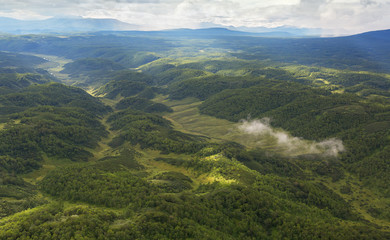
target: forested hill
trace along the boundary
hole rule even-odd
[[[346,38],[356,38],[365,39],[367,42],[371,40],[381,41],[386,41],[390,36],[390,30],[377,30],[379,31],[375,31],[363,33],[348,37]]]
[[[38,35],[6,36],[0,37],[0,50],[7,51],[24,51],[45,54],[53,54],[73,59],[86,58],[103,58],[115,61],[125,67],[137,67],[157,59],[162,54],[175,49],[186,49],[187,53],[206,49],[224,51],[230,51],[232,56],[250,60],[258,59],[301,64],[328,67],[346,70],[362,70],[384,72],[390,72],[389,59],[390,44],[388,40],[389,30],[373,32],[346,37],[326,38],[269,38],[250,36],[246,33],[231,31],[224,29],[214,29],[192,30],[185,29],[181,30],[147,32],[138,31],[126,32],[103,32],[76,36],[58,37],[52,35],[44,36]],[[191,37],[198,39],[191,42]],[[107,45],[108,41],[112,44]]]
[[[222,29],[191,30],[183,29],[163,32],[106,32],[65,35],[9,35],[0,37],[0,161],[0,239],[344,239],[390,239],[390,168],[388,160],[390,156],[390,40],[388,30],[338,38],[264,38]]]

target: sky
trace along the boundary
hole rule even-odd
[[[112,18],[129,23],[139,25],[142,30],[154,30],[180,28],[197,28],[207,26],[222,26],[245,27],[264,27],[271,28],[285,26],[303,28],[315,28],[322,29],[324,34],[335,35],[344,35],[390,28],[390,0],[49,0],[0,0],[0,16],[26,20],[37,19],[44,19],[52,17],[79,16],[86,18]]]

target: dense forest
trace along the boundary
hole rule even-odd
[[[215,29],[206,31],[184,30],[160,32],[106,32],[66,35],[0,35],[0,239],[390,239],[390,79],[388,31],[336,38],[264,38]]]

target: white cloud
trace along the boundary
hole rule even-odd
[[[0,16],[4,16],[28,19],[49,16],[79,15],[85,17],[108,18],[114,18],[134,24],[142,25],[147,29],[156,29],[186,27],[199,27],[203,22],[207,22],[229,26],[265,27],[290,26],[326,29],[329,33],[346,34],[381,29],[390,28],[390,0],[264,0],[260,1],[256,0],[67,0],[54,0],[50,1],[36,0],[17,0],[11,1],[0,0],[1,5]]]
[[[254,120],[242,120],[238,128],[242,132],[248,135],[247,140],[255,142],[259,146],[272,145],[277,148],[279,153],[283,153],[287,155],[312,154],[316,154],[320,155],[325,156],[337,157],[339,153],[344,151],[344,147],[342,141],[338,139],[333,138],[324,140],[320,142],[304,140],[304,139],[292,136],[282,130],[278,130],[271,127],[269,118],[264,118],[260,120],[256,119]],[[251,135],[254,138],[250,138]]]
[[[0,12],[0,16],[5,17],[17,19],[22,20],[41,20],[46,19],[51,17],[49,16],[42,15],[40,14],[32,11],[26,10],[18,10],[20,9],[16,10]]]

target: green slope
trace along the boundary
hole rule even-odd
[[[47,72],[35,68],[49,63],[34,57],[26,58],[34,64],[26,66],[7,55],[13,62],[0,75],[3,88],[0,94],[0,239],[390,239],[390,204],[388,184],[389,132],[389,75],[283,63],[283,54],[274,52],[273,59],[280,59],[279,63],[261,57],[270,57],[272,48],[284,41],[277,40],[273,43],[263,39],[241,38],[240,45],[232,38],[192,40],[126,36],[122,35],[47,37],[29,36],[0,39],[0,47],[20,49],[72,58],[74,62],[64,66],[67,74],[78,79],[95,97],[78,88],[47,82],[51,80]],[[326,63],[321,56],[315,62],[339,67],[352,59]],[[310,60],[305,52],[298,52],[297,62],[304,63]],[[285,46],[287,63],[291,61],[289,46]],[[269,45],[259,52],[258,41]],[[256,126],[266,133],[260,134],[249,128]],[[311,46],[317,46],[313,39],[303,40]],[[363,62],[361,68],[370,69],[370,62]],[[77,81],[67,78],[68,83]]]

